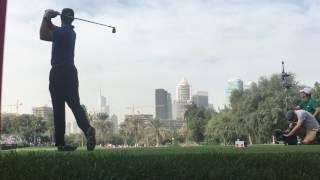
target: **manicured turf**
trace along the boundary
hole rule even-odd
[[[24,179],[29,180],[65,179],[69,180],[74,179],[86,179],[90,180],[101,179],[202,179],[242,179],[246,180],[255,179],[270,179],[274,180],[281,179],[304,179],[308,180],[313,179],[320,179],[320,146],[293,146],[271,145],[257,145],[243,149],[239,149],[229,146],[174,147],[115,149],[111,150],[99,149],[93,152],[88,152],[85,150],[78,150],[74,152],[58,152],[50,148],[31,148],[14,151],[0,151],[0,179]]]

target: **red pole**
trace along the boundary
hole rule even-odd
[[[0,135],[1,137],[1,132],[2,128],[1,124],[1,111],[2,93],[2,84],[3,66],[3,61],[4,47],[5,29],[6,11],[7,4],[7,0],[0,0]]]

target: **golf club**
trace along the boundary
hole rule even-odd
[[[113,26],[108,25],[92,21],[87,20],[85,19],[74,17],[67,16],[65,15],[59,14],[60,16],[64,16],[70,18],[71,18],[82,21],[94,24],[103,26],[107,27],[112,28],[112,33],[116,33],[116,28]]]

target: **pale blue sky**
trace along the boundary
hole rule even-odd
[[[75,61],[79,71],[81,101],[88,106],[90,110],[96,109],[100,87],[108,100],[112,112],[118,114],[122,120],[122,115],[129,111],[126,107],[133,104],[140,105],[154,105],[154,88],[163,88],[175,95],[175,87],[182,77],[186,77],[192,86],[193,93],[200,90],[209,91],[210,101],[216,108],[225,104],[225,97],[224,90],[228,79],[239,78],[245,81],[257,81],[258,77],[281,72],[281,61],[286,60],[288,70],[296,73],[298,80],[304,84],[311,85],[320,79],[317,75],[320,67],[320,41],[320,1],[314,0],[192,0],[155,0],[151,1],[143,0],[73,0],[67,1],[61,0],[51,1],[32,0],[26,1],[10,0],[8,4],[3,101],[3,105],[15,103],[17,99],[23,102],[22,112],[31,112],[32,106],[40,106],[49,103],[48,80],[48,75],[50,68],[50,55],[51,47],[50,43],[40,41],[38,35],[40,23],[44,10],[49,8],[59,10],[65,7],[72,7],[76,12],[76,16],[110,24],[117,27],[118,34],[112,34],[111,30],[81,22],[75,22],[77,37],[76,57]],[[149,112],[153,113],[154,109],[141,109],[140,112]],[[54,20],[58,25],[60,20]]]

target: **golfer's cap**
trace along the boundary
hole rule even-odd
[[[65,8],[63,9],[61,14],[69,17],[74,17],[74,11],[72,9],[68,8]]]
[[[312,93],[312,89],[308,87],[306,87],[300,90],[301,93],[310,94]]]

